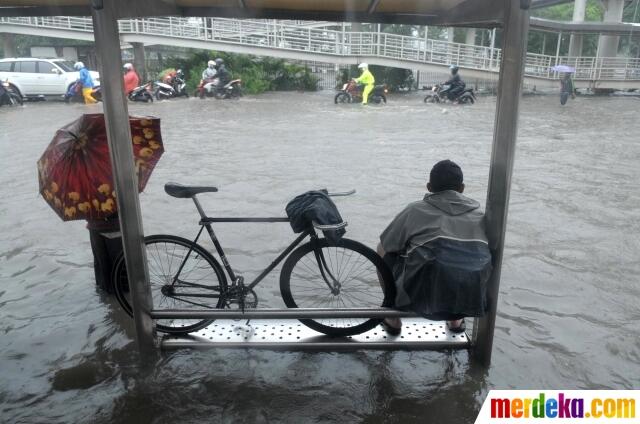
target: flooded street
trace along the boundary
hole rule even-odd
[[[95,289],[88,233],[82,221],[62,223],[38,193],[36,163],[57,129],[85,112],[101,112],[101,106],[29,103],[23,108],[0,109],[0,422],[22,423],[197,422],[386,423],[435,422],[446,423],[473,422],[488,389],[583,389],[640,387],[640,284],[640,189],[639,98],[578,98],[562,108],[556,95],[523,98],[492,363],[487,372],[470,367],[468,352],[381,352],[327,353],[220,350],[163,352],[156,358],[138,358],[132,323],[114,300]],[[331,93],[281,93],[224,101],[190,99],[130,105],[130,112],[161,117],[165,151],[141,197],[145,234],[166,233],[193,238],[197,231],[197,214],[191,201],[165,195],[164,182],[217,186],[220,192],[199,196],[209,215],[279,216],[290,198],[309,189],[357,190],[357,195],[336,200],[343,217],[349,222],[347,236],[374,247],[383,228],[409,202],[422,198],[429,169],[437,160],[450,159],[460,164],[465,174],[466,194],[485,204],[495,107],[494,97],[481,97],[474,107],[426,106],[419,95],[392,96],[386,106],[334,105]],[[288,224],[226,224],[214,226],[234,267],[250,280],[295,238]],[[256,288],[262,306],[281,307],[277,270]]]

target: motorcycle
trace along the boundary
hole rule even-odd
[[[69,88],[63,96],[63,100],[67,103],[73,102],[84,102],[84,98],[82,94],[82,86],[79,81],[77,81],[69,86]],[[91,94],[94,99],[98,101],[102,101],[101,94],[101,90],[100,86],[94,86]]]
[[[362,94],[364,86],[356,83],[355,80],[351,80],[342,86],[342,89],[338,92],[334,98],[334,104],[361,102],[362,100]],[[387,102],[386,94],[389,92],[384,84],[379,85],[375,85],[374,88],[369,95],[369,100],[373,103],[378,104]]]
[[[23,105],[23,100],[21,96],[17,92],[13,86],[8,80],[0,82],[0,106],[6,104],[10,106]]]
[[[159,81],[155,83],[155,98],[159,100],[182,96],[189,97],[186,89],[186,82],[184,79],[184,73],[179,69],[177,72],[166,76],[163,81]]]
[[[230,99],[242,97],[241,86],[241,80],[239,79],[232,80],[222,87],[219,87],[219,78],[215,78],[211,80],[201,80],[196,92],[196,95],[201,98],[210,97],[215,97],[219,99]]]
[[[153,82],[148,82],[148,83],[135,88],[128,95],[128,99],[132,101],[136,101],[148,103],[149,102],[153,102]]]
[[[472,88],[465,89],[462,93],[452,100],[449,99],[448,92],[452,88],[450,85],[438,84],[430,88],[431,92],[426,95],[424,99],[424,103],[442,103],[448,101],[456,102],[462,104],[474,104],[476,100],[475,94]]]

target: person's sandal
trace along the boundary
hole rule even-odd
[[[459,334],[465,332],[466,330],[466,326],[465,321],[463,318],[462,321],[459,326],[454,328],[450,327],[448,323],[447,322],[447,327],[449,331],[455,334]]]
[[[396,336],[400,334],[401,332],[402,327],[398,328],[390,325],[386,320],[382,320],[382,325],[385,330],[389,335]]]

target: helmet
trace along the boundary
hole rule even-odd
[[[215,67],[216,66],[216,62],[212,61],[214,60],[209,60],[207,63],[208,67],[211,68]]]
[[[182,77],[184,75],[182,70],[180,69],[179,68],[176,72],[176,75],[180,77]]]
[[[219,66],[224,64],[224,60],[221,58],[216,58],[215,61],[216,65]]]
[[[368,64],[366,63],[360,63],[358,66],[359,69],[368,69]]]
[[[125,63],[123,66],[123,68],[127,70],[131,70],[133,69],[133,65],[130,63]]]
[[[79,70],[85,67],[83,63],[79,61],[74,64],[74,69]]]
[[[459,67],[455,65],[451,65],[449,68],[452,74],[454,75],[458,73]]]

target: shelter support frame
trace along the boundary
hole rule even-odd
[[[518,119],[529,23],[529,11],[525,1],[517,0],[506,0],[502,41],[502,60],[500,68],[491,160],[486,205],[486,229],[493,258],[493,271],[487,287],[488,311],[486,316],[477,320],[473,330],[472,339],[474,359],[486,366],[490,365],[493,342],[506,229],[508,208],[518,126]]]
[[[117,0],[93,0],[92,11],[96,48],[98,56],[103,98],[103,104],[111,162],[118,207],[123,246],[132,299],[137,342],[141,353],[148,354],[155,351],[156,340],[153,320],[150,315],[152,302],[142,224],[141,212],[138,193],[138,179],[134,163],[127,102],[124,92],[122,73],[122,64],[117,17]]]
[[[152,311],[152,299],[150,290],[137,181],[132,150],[127,103],[123,91],[121,72],[122,65],[117,20],[119,16],[119,0],[93,0],[92,7],[96,45],[99,56],[108,139],[118,204],[125,256],[131,291],[137,341],[142,354],[153,353],[157,343],[152,316],[158,317],[158,313]],[[500,68],[500,75],[487,199],[487,230],[492,251],[494,268],[488,289],[489,311],[487,316],[477,321],[473,331],[472,340],[474,357],[486,366],[490,364],[504,245],[507,214],[517,132],[518,109],[520,98],[529,21],[528,0],[502,0],[504,11],[503,53]]]

